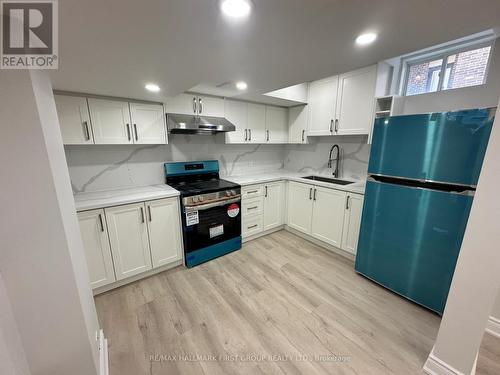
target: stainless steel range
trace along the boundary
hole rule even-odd
[[[241,190],[239,185],[219,178],[219,162],[217,160],[204,161],[165,163],[166,183],[179,191],[181,195],[181,210],[185,259],[186,267],[192,267],[234,251],[241,248]]]

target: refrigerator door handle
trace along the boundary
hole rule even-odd
[[[380,181],[378,180],[372,176],[367,177],[367,182],[370,182],[380,184],[385,184],[398,186],[402,186],[406,188],[413,189],[427,190],[434,191],[442,191],[443,193],[447,193],[456,195],[465,196],[472,196],[472,198],[475,194],[475,190],[470,189],[466,189],[462,191],[454,191],[452,190],[448,191],[430,188],[431,187],[417,186],[413,186],[395,183],[396,182]],[[402,182],[405,179],[401,179]]]

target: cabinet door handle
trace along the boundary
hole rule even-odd
[[[314,191],[313,200],[316,201],[316,196],[317,190],[315,187]]]
[[[269,187],[265,186],[265,196],[267,199],[268,195],[268,188]]]
[[[141,215],[141,222],[144,223],[145,223],[144,211],[143,207],[140,207]]]
[[[199,114],[201,114],[203,109],[202,103],[202,99],[200,98],[198,99],[199,107]]]
[[[346,208],[348,211],[349,207],[349,203],[350,197],[348,194],[346,201]]]
[[[313,188],[310,188],[309,197],[310,201],[312,198],[312,192]]]
[[[266,141],[269,142],[269,130],[266,130],[267,137]]]
[[[248,129],[245,129],[245,141],[248,141]]]
[[[135,133],[135,140],[137,141],[139,140],[138,136],[137,125],[135,124],[133,124]]]
[[[252,136],[251,129],[249,129],[249,141],[253,140],[252,139]]]
[[[305,140],[305,130],[306,129],[302,130],[302,142],[306,141]]]
[[[338,131],[338,128],[339,120],[337,119],[335,119],[335,133],[339,132]]]
[[[104,227],[103,223],[102,214],[100,214],[98,215],[100,224],[101,232],[104,232]]]
[[[247,229],[251,229],[257,227],[258,225],[259,224],[255,224],[251,226],[247,226]]]
[[[196,115],[197,111],[197,101],[195,96],[193,99],[193,111]]]
[[[149,204],[147,207],[148,208],[149,220],[151,222],[152,222],[152,218],[151,207]]]
[[[334,120],[332,119],[331,119],[329,132],[330,131],[332,134],[333,130],[333,126]]]
[[[130,128],[130,124],[127,123],[126,125],[127,135],[128,141],[131,141],[131,135]]]
[[[88,124],[88,122],[86,121],[83,122],[84,127],[84,131],[85,139],[86,141],[90,141],[90,134]]]

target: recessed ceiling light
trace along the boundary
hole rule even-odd
[[[241,18],[246,17],[250,14],[251,10],[251,5],[249,0],[222,0],[220,4],[221,10],[226,16],[233,18]]]
[[[359,35],[356,39],[356,44],[361,45],[367,45],[373,43],[377,38],[377,34],[375,33],[366,33]]]
[[[152,92],[158,92],[160,91],[160,87],[157,84],[149,83],[145,85],[145,89]]]
[[[246,82],[242,81],[240,81],[236,83],[236,88],[241,91],[246,90],[248,86]]]

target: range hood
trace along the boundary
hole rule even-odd
[[[195,134],[208,135],[226,132],[234,131],[236,130],[235,125],[230,122],[225,118],[221,117],[200,116],[180,114],[167,113],[167,128],[170,134]]]

